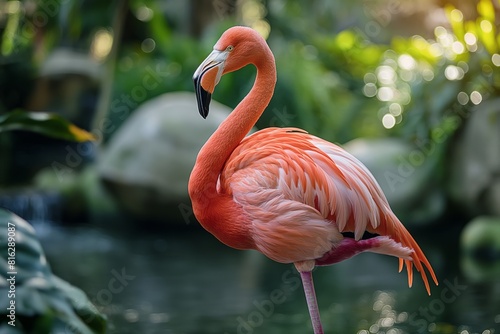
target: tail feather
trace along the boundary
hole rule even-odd
[[[390,213],[386,218],[385,224],[381,224],[375,231],[382,235],[387,235],[394,239],[396,242],[400,242],[404,247],[407,247],[413,250],[411,254],[411,260],[406,259],[399,257],[399,272],[402,271],[404,265],[406,265],[409,287],[411,287],[413,283],[413,265],[420,274],[427,292],[429,295],[431,294],[429,281],[427,275],[426,270],[430,275],[434,283],[438,286],[438,281],[431,265],[426,257],[414,239],[394,214]]]

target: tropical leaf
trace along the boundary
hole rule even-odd
[[[52,137],[65,140],[82,142],[91,140],[95,140],[95,137],[90,133],[72,124],[57,114],[44,112],[27,112],[19,110],[16,110],[0,116],[0,132],[12,130],[22,130],[35,132]]]
[[[106,318],[101,315],[83,292],[53,274],[47,262],[42,248],[31,225],[19,217],[7,211],[0,209],[0,254],[7,254],[15,252],[14,263],[7,256],[1,255],[0,260],[1,281],[0,288],[0,333],[78,333],[82,334],[105,333],[106,325]],[[15,310],[15,319],[9,318],[9,308],[14,300]],[[10,294],[11,283],[15,283],[15,294]],[[13,276],[16,282],[9,281]],[[15,327],[8,323],[14,321]]]

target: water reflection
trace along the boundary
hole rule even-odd
[[[312,333],[310,322],[299,277],[292,266],[274,263],[255,252],[238,251],[227,248],[208,234],[198,230],[141,234],[136,231],[116,230],[110,231],[86,226],[71,228],[44,224],[39,234],[54,273],[83,289],[98,308],[109,316],[109,333]],[[397,273],[398,261],[393,258],[372,254],[363,254],[336,266],[318,268],[314,273],[319,305],[326,333],[388,334],[433,333],[500,333],[500,280],[485,282],[470,281],[459,272],[458,246],[442,240],[458,240],[458,230],[456,235],[447,234],[446,238],[430,234],[416,236],[436,270],[441,285],[432,289],[432,296],[427,296],[423,285],[417,278],[412,289],[407,288],[406,273]]]

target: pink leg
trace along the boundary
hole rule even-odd
[[[312,271],[305,271],[300,273],[305,293],[307,303],[312,323],[314,334],[324,334],[321,323],[319,311],[317,303],[312,275]]]

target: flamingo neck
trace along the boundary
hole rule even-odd
[[[229,244],[232,236],[238,235],[242,240],[246,240],[246,233],[243,225],[235,226],[234,215],[241,214],[239,209],[229,196],[217,193],[217,183],[224,166],[231,154],[253,127],[271,100],[276,82],[276,71],[274,58],[270,49],[265,44],[264,53],[254,64],[257,69],[257,75],[252,89],[207,141],[199,153],[189,181],[189,194],[192,202],[193,212],[200,223],[210,232],[220,239],[224,243]],[[229,245],[236,248],[246,248],[249,242],[243,241],[238,244]],[[227,228],[232,225],[232,232]],[[229,233],[233,235],[225,235]]]
[[[191,175],[189,185],[191,198],[193,202],[193,206],[197,204],[196,200],[201,198],[205,203],[207,198],[213,198],[217,193],[217,182],[224,165],[231,154],[256,123],[271,100],[276,82],[276,72],[274,58],[269,48],[266,45],[266,51],[265,56],[255,63],[257,70],[257,74],[253,87],[247,95],[238,105],[207,141],[200,151]]]

